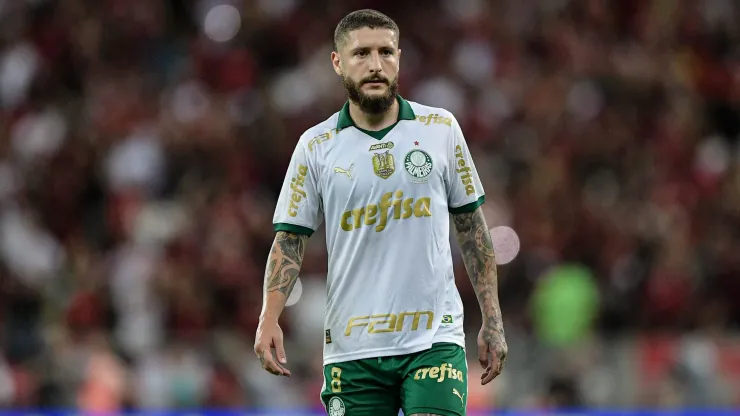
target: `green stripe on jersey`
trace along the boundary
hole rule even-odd
[[[485,195],[483,195],[475,201],[465,205],[455,208],[451,207],[447,210],[452,214],[460,214],[473,212],[485,202]]]
[[[310,236],[314,233],[314,230],[307,227],[300,226],[286,223],[277,223],[273,225],[273,227],[275,232],[281,231]]]

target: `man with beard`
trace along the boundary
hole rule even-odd
[[[495,255],[481,205],[486,198],[458,122],[449,111],[405,100],[397,94],[400,56],[398,27],[390,18],[374,10],[359,10],[348,15],[337,25],[331,58],[335,72],[342,78],[349,100],[340,111],[303,133],[293,154],[273,219],[276,235],[267,264],[262,311],[254,349],[264,369],[276,375],[290,376],[278,319],[299,274],[307,239],[325,219],[328,255],[327,304],[325,313],[324,386],[321,397],[330,416],[396,416],[401,408],[405,415],[464,415],[467,397],[467,369],[462,301],[456,287],[449,238],[449,222],[451,217],[468,273],[476,292],[483,317],[477,343],[479,361],[485,370],[480,383],[487,384],[500,373],[507,350],[498,299]]]

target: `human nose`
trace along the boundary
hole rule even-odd
[[[370,71],[374,74],[376,74],[382,71],[381,59],[380,54],[376,51],[375,51],[371,53],[369,61],[369,67]]]

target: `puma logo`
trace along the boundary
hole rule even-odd
[[[334,172],[336,173],[345,174],[350,178],[348,179],[352,180],[352,172],[354,165],[355,164],[351,164],[349,168],[345,170],[345,169],[338,167],[334,167]]]
[[[459,397],[461,401],[461,404],[465,405],[464,404],[464,394],[460,395],[462,394],[455,388],[453,388],[452,391],[452,393]]]

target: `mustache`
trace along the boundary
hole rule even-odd
[[[363,85],[367,83],[373,83],[378,82],[383,83],[387,85],[389,85],[389,83],[388,79],[380,77],[374,77],[370,78],[366,78],[361,81],[360,84]]]

